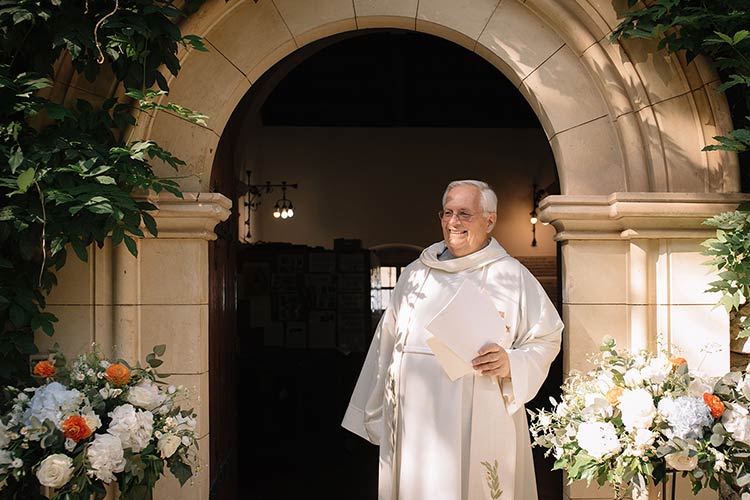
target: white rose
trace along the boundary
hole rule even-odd
[[[618,406],[622,414],[622,421],[625,427],[629,430],[640,428],[648,428],[652,424],[656,411],[651,394],[643,388],[631,390],[625,390],[620,397]]]
[[[635,368],[630,368],[625,372],[624,377],[624,381],[626,385],[632,387],[636,387],[640,385],[644,381],[643,376],[639,370]]]
[[[643,379],[648,381],[653,384],[661,384],[672,371],[672,363],[664,356],[660,356],[652,359],[649,363],[641,372]]]
[[[180,445],[182,440],[179,437],[172,434],[164,434],[158,441],[157,445],[160,455],[164,460],[172,456]]]
[[[599,460],[606,456],[619,452],[621,449],[621,445],[618,439],[616,431],[614,427],[611,423],[597,422],[585,422],[579,425],[577,436],[578,443],[580,447],[597,460]]]
[[[122,472],[126,464],[122,444],[119,438],[110,434],[97,434],[87,450],[87,455],[91,468],[88,475],[93,475],[107,484],[115,479],[114,473]]]
[[[65,454],[53,454],[43,460],[36,472],[36,476],[40,484],[52,488],[59,488],[68,483],[72,476],[74,471],[73,466],[73,460]]]
[[[135,453],[139,452],[148,445],[152,437],[153,431],[153,414],[148,411],[135,410],[133,406],[129,404],[125,404],[115,408],[109,415],[111,421],[107,432],[119,438],[122,444],[123,448],[129,448]]]
[[[153,383],[150,379],[143,379],[142,381],[128,390],[127,401],[136,406],[151,411],[162,404],[166,397],[159,389],[157,385]]]
[[[671,468],[678,471],[690,471],[696,468],[698,463],[698,458],[697,454],[690,457],[687,451],[679,451],[666,455],[665,458],[667,465]]]
[[[727,404],[724,412],[721,418],[721,422],[727,431],[731,433],[733,439],[744,443],[750,445],[750,418],[748,418],[748,410],[740,405],[733,405]]]

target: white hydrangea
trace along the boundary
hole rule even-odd
[[[87,472],[106,483],[112,482],[115,478],[114,474],[123,471],[126,464],[122,443],[118,437],[110,434],[97,434],[87,450],[87,457],[92,469]]]
[[[84,401],[84,395],[75,389],[68,390],[61,384],[57,382],[52,382],[39,388],[33,395],[23,416],[23,423],[29,426],[32,422],[32,418],[36,418],[39,422],[43,422],[48,419],[52,421],[56,426],[69,415],[75,412],[81,406]]]
[[[578,427],[577,439],[579,446],[595,459],[599,460],[621,450],[621,445],[618,439],[616,429],[611,423],[605,422],[584,422]]]
[[[646,428],[650,427],[656,414],[656,409],[654,405],[652,395],[646,390],[642,388],[624,390],[619,399],[618,406],[622,414],[622,421],[624,426],[629,430],[640,428]]]
[[[704,428],[713,423],[713,418],[708,407],[702,398],[687,396],[681,396],[677,398],[665,397],[659,402],[658,409],[667,421],[670,426],[663,432],[668,438],[677,437],[684,439],[693,438],[703,438]]]
[[[149,411],[136,410],[131,404],[125,404],[115,408],[109,415],[111,421],[107,432],[119,438],[123,448],[129,448],[135,453],[139,452],[148,445],[152,437],[153,431],[153,414]]]

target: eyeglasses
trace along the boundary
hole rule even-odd
[[[439,218],[445,221],[450,221],[454,215],[462,222],[470,222],[474,218],[475,214],[461,210],[457,212],[450,210],[442,210],[438,212]]]

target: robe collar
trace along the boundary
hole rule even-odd
[[[492,237],[489,244],[474,253],[461,257],[457,257],[447,260],[440,261],[438,255],[447,249],[444,241],[433,244],[426,248],[420,255],[420,261],[425,265],[431,268],[449,272],[458,272],[478,268],[506,257],[509,257],[507,251]]]

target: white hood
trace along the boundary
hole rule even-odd
[[[509,256],[507,252],[493,237],[488,245],[477,251],[468,255],[447,260],[442,261],[437,257],[446,249],[446,245],[444,241],[433,244],[423,250],[419,258],[422,263],[430,268],[437,269],[447,272],[458,272],[481,267],[501,259]]]

